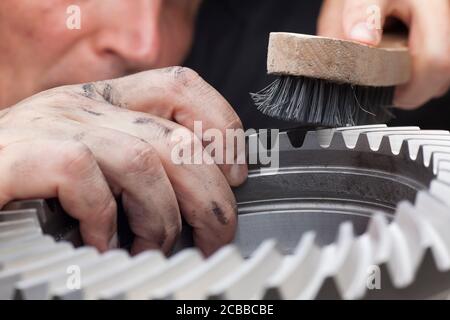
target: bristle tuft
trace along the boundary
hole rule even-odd
[[[383,123],[392,118],[392,114],[389,110],[392,105],[395,87],[378,87],[356,86],[348,84],[340,84],[318,79],[304,77],[282,76],[268,86],[257,93],[252,93],[251,96],[259,111],[267,115],[276,118],[289,121],[294,121],[309,125],[315,125],[333,127],[379,123]]]

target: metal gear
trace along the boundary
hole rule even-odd
[[[131,258],[125,250],[115,250],[102,254],[90,247],[74,247],[79,240],[76,224],[48,202],[41,200],[19,201],[0,212],[0,299],[306,299],[363,299],[446,298],[450,291],[450,161],[450,133],[446,131],[421,130],[416,127],[389,128],[383,125],[311,131],[295,130],[278,135],[280,167],[277,171],[257,164],[250,168],[248,182],[235,190],[239,213],[239,223],[235,241],[205,260],[197,249],[190,247],[189,230],[185,230],[174,255],[167,259],[158,251],[149,251]],[[67,285],[67,269],[70,265],[82,269],[82,287],[76,290]],[[258,139],[257,134],[248,139]]]

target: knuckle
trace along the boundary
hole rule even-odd
[[[187,128],[182,126],[179,126],[172,130],[170,137],[170,141],[177,144],[181,142],[181,143],[186,144],[192,144],[196,142],[197,140],[199,141],[198,137],[191,131]]]
[[[193,133],[193,132],[186,128],[180,126],[172,131],[168,142],[170,147],[172,151],[179,149],[185,150],[189,152],[189,154],[184,154],[183,157],[187,159],[195,156],[194,152],[204,151],[202,140]]]
[[[20,102],[19,105],[23,107],[27,111],[33,110],[36,111],[47,110],[53,112],[58,112],[58,110],[69,110],[78,105],[83,98],[78,87],[73,85],[67,85],[63,86],[54,88],[44,91],[38,93]]]
[[[199,79],[200,79],[200,77],[197,72],[187,67],[177,66],[168,69],[170,76],[170,80],[171,84],[177,88],[190,86],[193,83]]]
[[[71,85],[65,85],[67,86],[62,86],[53,88],[42,92],[38,94],[44,98],[55,100],[60,101],[58,100],[65,101],[69,98],[74,97],[76,92],[75,86]]]
[[[128,155],[125,160],[123,167],[126,174],[133,174],[151,171],[155,171],[161,166],[161,162],[158,155],[156,151],[150,144],[143,142],[138,142],[129,148],[126,153]]]
[[[71,93],[73,93],[72,86],[61,86],[42,91],[35,94],[19,102],[16,106],[21,107],[27,111],[32,110],[40,109],[44,106],[50,106],[59,104],[63,107],[65,105],[71,96]]]
[[[229,109],[227,113],[224,115],[225,119],[227,122],[225,129],[243,129],[243,124],[241,120],[237,114],[235,113],[233,109]]]
[[[60,157],[62,161],[63,170],[66,174],[73,175],[79,175],[85,172],[94,168],[96,163],[93,155],[89,148],[85,145],[83,143],[70,141],[65,143],[62,147],[60,153]]]
[[[106,102],[114,106],[123,107],[127,106],[121,101],[119,92],[115,88],[114,80],[104,80],[90,83],[82,84],[82,96],[83,96],[89,99]]]
[[[56,87],[52,88],[39,92],[34,95],[34,97],[51,97],[57,95],[63,95],[68,91],[70,90],[71,86],[58,86],[60,87]]]

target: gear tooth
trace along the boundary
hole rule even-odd
[[[389,229],[389,222],[386,213],[382,212],[377,212],[372,216],[365,234],[370,239],[370,243],[372,250],[372,262],[371,269],[368,270],[364,295],[359,298],[366,299],[379,299],[379,295],[385,297],[386,291],[394,290],[394,286],[387,266],[393,245]],[[368,271],[373,271],[373,275],[372,273]],[[371,275],[374,278],[370,278]]]
[[[372,217],[369,223],[366,233],[372,241],[373,251],[374,256],[373,258],[375,264],[380,264],[386,262],[389,256],[392,245],[389,230],[389,223],[385,213],[381,212],[376,212]]]
[[[421,129],[417,127],[389,127],[391,128],[379,129],[374,129],[370,131],[364,132],[369,136],[369,140],[371,144],[371,150],[375,151],[379,150],[381,142],[384,137],[388,137],[394,135],[407,135],[409,134],[414,135],[418,135]],[[392,148],[390,148],[389,153],[390,154],[394,153]]]
[[[194,248],[189,248],[179,252],[166,261],[164,257],[153,256],[151,250],[140,254],[132,258],[124,267],[120,267],[114,271],[102,282],[93,285],[95,286],[106,286],[97,294],[101,299],[154,299],[165,286],[172,282],[183,278],[188,271],[200,267],[204,261],[202,255],[198,249]],[[132,276],[127,277],[126,273],[132,273]]]
[[[306,291],[313,286],[315,281],[320,275],[320,266],[321,250],[315,242],[315,232],[307,232],[302,237],[292,256],[285,257],[281,268],[274,273],[267,281],[265,290],[264,299],[289,299],[308,298]]]
[[[37,212],[38,211],[34,208],[24,209],[17,209],[14,207],[9,206],[4,210],[0,211],[0,222],[11,222],[18,221],[29,220],[33,221],[33,225],[37,228],[41,228],[41,226]]]
[[[328,141],[332,142],[331,141],[333,136],[334,136],[334,131],[329,134],[319,134],[315,131],[308,131],[305,136],[302,147],[300,148],[303,150],[315,150],[323,148],[328,148],[329,146]]]
[[[341,131],[346,145],[348,149],[354,149],[357,144],[358,140],[360,137],[361,130],[352,130],[348,129],[350,130]]]
[[[426,248],[417,269],[415,277],[415,282],[410,285],[404,292],[400,291],[400,295],[403,299],[407,299],[411,297],[415,299],[428,299],[431,297],[433,298],[448,299],[448,289],[450,285],[450,273],[447,269],[445,273],[437,266],[436,262],[435,255],[431,248]],[[443,292],[446,296],[437,296]],[[428,290],[427,294],[423,293]]]
[[[413,161],[417,158],[417,154],[413,151],[411,146],[408,140],[402,140],[398,155],[400,157],[403,159],[407,160],[411,160]]]
[[[340,127],[335,130],[339,131],[347,131],[352,130],[352,131],[356,130],[360,131],[378,129],[387,128],[387,125],[385,124],[376,124],[372,125],[368,125],[354,126],[348,127],[350,126],[344,127]]]
[[[388,129],[386,129],[382,131],[367,131],[362,134],[363,135],[367,136],[367,139],[369,143],[370,149],[370,150],[374,151],[378,151],[379,149],[384,136],[389,132]],[[389,147],[389,149],[389,155],[391,152]]]
[[[293,147],[296,148],[290,140],[288,134],[285,132],[280,132],[278,135],[279,149],[282,150],[291,150]]]
[[[437,175],[437,179],[438,179],[445,182],[445,183],[450,184],[450,171],[444,170],[440,170],[438,174]]]
[[[114,250],[101,255],[92,248],[73,249],[72,244],[55,241],[60,225],[54,221],[63,215],[44,200],[19,201],[5,206],[9,211],[0,211],[0,298],[33,299],[51,298],[60,299],[135,299],[142,298],[165,299],[393,299],[411,299],[439,297],[450,288],[450,132],[440,130],[420,130],[416,127],[387,128],[385,124],[310,131],[298,129],[278,134],[279,151],[288,157],[281,162],[282,172],[266,174],[260,164],[253,166],[247,183],[235,190],[240,216],[235,244],[226,246],[204,261],[198,249],[186,248],[188,241],[177,244],[184,249],[167,260],[158,250],[131,258],[125,250]],[[64,262],[83,263],[83,289],[69,290],[60,270],[56,276],[51,273]],[[156,272],[150,272],[150,258],[152,254],[163,262]],[[372,287],[368,281],[369,270],[379,276]],[[254,143],[262,134],[247,135]],[[399,199],[414,199],[414,204],[404,201],[397,204]],[[337,226],[339,226],[336,238],[332,239]],[[303,234],[297,244],[298,234]]]
[[[446,182],[436,179],[435,179],[431,182],[430,187],[430,193],[441,200],[443,202],[449,207],[450,205],[450,196],[449,198],[450,192],[450,185]]]
[[[390,128],[383,126],[372,126],[374,127],[366,126],[367,127],[361,126],[363,127],[351,127],[344,130],[339,130],[344,133],[344,138],[349,148],[353,148],[357,145],[359,145],[358,139],[359,139],[361,135],[366,135],[371,150],[376,151],[378,150],[383,137],[389,135],[393,133],[399,134],[400,133],[414,133],[419,131],[419,127],[404,127]]]
[[[392,250],[390,257],[386,263],[389,275],[392,280],[394,287],[399,288],[407,285],[408,281],[412,281],[412,273],[409,269],[406,253],[404,252],[407,248],[405,241],[397,227],[391,225],[390,230],[392,241]]]
[[[445,271],[450,270],[450,234],[448,231],[448,225],[450,225],[450,212],[447,205],[427,191],[420,191],[417,195],[415,204],[416,210],[416,214],[422,217],[428,223],[428,232],[435,257],[440,270]]]
[[[33,266],[39,266],[41,273],[48,268],[53,267],[54,263],[72,256],[75,251],[71,243],[65,241],[61,241],[57,243],[52,242],[42,243],[32,250],[26,249],[21,252],[16,252],[2,256],[0,269],[2,270],[0,280],[0,295],[2,299],[10,299],[13,297],[8,295],[8,293],[14,295],[14,288],[18,289],[21,291],[23,283],[18,281],[25,280],[27,273],[29,273]],[[18,282],[10,288],[9,286],[12,280],[17,281]],[[60,267],[65,269],[64,264]],[[35,240],[43,240],[38,238]],[[5,293],[8,297],[5,298]]]
[[[448,146],[434,145],[429,145],[427,144],[422,146],[424,156],[426,156],[425,161],[427,166],[433,169],[433,173],[437,175],[438,169],[438,164],[440,159],[444,160],[450,158],[450,143]]]
[[[437,166],[434,160],[435,156],[435,154],[440,153],[445,153],[450,152],[450,144],[447,146],[431,144],[427,143],[427,144],[422,145],[422,151],[424,158],[424,162],[427,167],[431,167],[432,168],[434,173],[436,173]]]
[[[326,268],[324,280],[318,292],[318,296],[322,296],[325,294],[324,290],[327,289],[331,290],[330,293],[334,296],[337,292],[339,297],[343,298],[343,293],[339,287],[339,284],[337,279],[339,271],[345,263],[349,256],[355,239],[353,224],[350,222],[344,222],[340,224],[337,236],[336,242],[332,246],[333,251],[331,251],[332,255],[332,259],[329,259],[329,265],[326,266]],[[332,291],[335,286],[336,292]]]
[[[70,240],[74,245],[82,245],[81,237],[77,229],[78,223],[73,219],[67,216],[62,208],[57,201],[53,200],[35,199],[15,201],[8,204],[2,209],[7,210],[34,210],[38,222],[41,227],[43,232],[48,234],[59,235],[61,232],[60,227],[65,225],[65,240]],[[56,236],[57,240],[61,239],[61,236]]]
[[[399,155],[404,147],[405,144],[407,147],[407,143],[405,140],[405,135],[390,134],[386,136],[389,140],[391,148],[392,154],[397,155]]]
[[[428,168],[429,166],[430,159],[427,155],[424,149],[424,146],[422,145],[421,144],[418,148],[418,150],[416,156],[414,160],[419,165],[420,165],[424,166]]]
[[[355,237],[353,225],[351,222],[347,221],[340,224],[338,232],[336,242],[337,247],[336,248],[336,255],[337,253],[336,260],[338,265],[339,265],[348,253],[348,251],[350,248]]]
[[[394,286],[389,269],[386,263],[379,266],[380,284],[379,289],[368,290],[364,299],[368,300],[391,299],[428,299],[432,296],[447,291],[450,284],[450,273],[444,273],[439,271],[436,266],[433,254],[430,248],[426,248],[417,268],[415,277],[415,281],[406,287],[400,288]],[[447,297],[439,297],[443,299]]]
[[[130,258],[128,254],[125,250],[112,250],[105,253],[97,259],[84,265],[80,265],[80,270],[84,278],[81,290],[74,290],[67,287],[67,274],[58,277],[56,281],[52,281],[47,298],[60,299],[69,299],[73,297],[84,297],[83,288],[86,282],[91,283],[96,277],[100,277],[109,272],[114,268],[127,266]]]
[[[441,170],[450,171],[450,160],[446,160],[448,159],[446,157],[444,161],[444,158],[439,158],[437,167],[438,171]]]
[[[27,226],[23,228],[14,228],[11,230],[6,230],[0,233],[0,243],[7,243],[19,241],[28,239],[31,237],[42,237],[42,232],[41,228],[34,226],[36,225],[30,225],[32,226]],[[0,271],[5,268],[3,263],[0,259]],[[9,222],[17,222],[24,220],[13,220]],[[13,210],[13,213],[10,215],[15,215]],[[5,218],[4,217],[0,217],[1,218]],[[6,217],[9,218],[11,217]]]
[[[426,235],[425,229],[421,223],[424,220],[415,214],[415,209],[410,202],[403,201],[398,205],[394,222],[390,226],[390,231],[393,238],[393,249],[388,262],[388,266],[396,287],[403,288],[411,284],[414,280],[415,273],[417,266],[423,255],[425,248],[430,247],[429,239]]]
[[[450,147],[449,147],[447,152],[433,152],[431,158],[430,162],[432,166],[433,170],[433,172],[436,176],[440,171],[450,170]]]
[[[370,267],[373,263],[371,242],[366,234],[355,239],[352,244],[351,247],[342,264],[334,277],[342,297],[345,299],[359,299],[363,297],[365,293],[367,284],[367,273]]]
[[[371,150],[371,148],[369,138],[365,133],[360,133],[356,142],[353,149],[358,150],[360,150],[370,152]]]
[[[419,156],[418,158],[419,153],[423,154],[423,147],[422,147],[426,140],[422,138],[412,138],[414,139],[409,139],[405,141],[408,143],[409,150],[411,157],[412,160],[415,160],[419,158]],[[423,155],[420,158],[422,165],[424,162],[424,160]]]
[[[349,148],[349,147],[346,143],[343,136],[343,133],[339,132],[335,132],[330,143],[329,148],[336,150],[344,150]]]
[[[371,146],[371,148],[379,153],[389,155],[395,155],[395,150],[391,143],[391,141],[389,138],[389,136],[383,136],[378,147],[378,149],[373,149],[374,146]]]
[[[378,265],[378,271],[377,269],[378,274],[379,286],[366,291],[366,294],[363,299],[368,300],[390,299],[386,298],[393,294],[393,299],[399,298],[399,289],[395,287],[392,277],[391,271],[389,269],[388,264],[389,263],[385,262]]]
[[[328,148],[329,147],[334,135],[335,135],[336,131],[337,133],[336,129],[332,128],[333,129],[324,129],[316,130],[317,135],[317,139],[321,147],[326,148]]]
[[[47,248],[55,246],[55,241],[49,236],[41,236],[43,235],[33,233],[25,237],[16,238],[11,240],[0,242],[0,258],[3,264],[6,263],[5,258],[10,257],[22,257],[36,250],[42,251],[42,248]],[[22,273],[18,270],[1,270],[0,275],[0,299],[5,300],[12,299],[14,295],[15,287],[18,281],[23,280]],[[22,267],[22,271],[27,268]]]
[[[41,272],[40,276],[30,279],[25,279],[15,284],[15,299],[26,300],[38,300],[49,299],[49,286],[45,284],[52,278],[52,274],[49,272],[66,271],[68,267],[75,265],[79,267],[81,272],[87,264],[92,263],[99,259],[99,254],[95,248],[86,246],[77,249],[65,256],[65,259],[56,260],[54,264],[48,264],[45,272]]]
[[[445,140],[437,139],[435,140],[427,138],[421,137],[423,138],[408,139],[409,144],[411,153],[414,159],[414,156],[419,157],[419,153],[422,153],[422,158],[425,166],[429,167],[432,160],[433,153],[446,153],[450,152],[450,140]]]
[[[281,266],[283,260],[283,256],[276,241],[273,238],[265,241],[259,246],[251,257],[234,273],[223,279],[211,287],[208,293],[209,299],[260,299],[263,297],[266,280],[271,274]]]
[[[219,250],[206,260],[204,264],[195,269],[190,274],[189,272],[173,280],[166,286],[160,289],[154,296],[158,299],[165,299],[190,300],[205,299],[208,289],[215,283],[235,272],[241,267],[244,261],[238,249],[235,245],[227,245]]]
[[[394,154],[399,154],[402,144],[406,142],[406,143],[410,140],[416,140],[423,141],[427,140],[432,141],[439,140],[443,140],[450,141],[450,136],[448,131],[438,130],[409,130],[401,132],[399,131],[394,131],[391,133],[385,135],[389,137],[391,142],[392,148]]]

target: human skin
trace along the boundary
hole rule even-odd
[[[151,69],[177,65],[182,62],[191,45],[194,19],[200,0],[183,1],[175,0],[104,0],[100,1],[92,0],[1,0],[0,5],[0,91],[0,107],[10,106],[21,100],[41,91],[61,85],[116,78],[131,73]],[[72,4],[79,5],[81,12],[81,30],[71,30],[66,27],[66,22],[69,17],[65,10]]]
[[[0,133],[0,207],[14,199],[58,197],[65,210],[80,221],[80,229],[84,242],[103,251],[116,245],[116,197],[121,197],[131,228],[135,235],[132,252],[137,253],[150,248],[159,248],[169,253],[180,231],[182,217],[193,227],[195,244],[207,255],[233,239],[236,226],[236,203],[230,187],[241,184],[247,177],[246,165],[219,165],[206,163],[199,165],[176,165],[171,160],[171,152],[174,145],[171,135],[174,130],[184,130],[194,144],[199,139],[192,134],[194,120],[202,121],[203,130],[214,128],[221,130],[243,128],[233,109],[223,97],[190,69],[179,67],[165,67],[180,64],[189,49],[198,1],[160,0],[127,0],[77,1],[82,13],[81,30],[66,29],[66,8],[75,1],[1,0],[0,5],[0,86],[1,90]]]
[[[380,25],[383,26],[388,17],[398,19],[408,26],[409,30],[408,44],[412,58],[412,76],[410,81],[396,89],[394,101],[395,106],[404,109],[415,109],[432,99],[442,96],[449,90],[450,84],[450,0],[324,0],[318,23],[318,31],[320,35],[358,41],[372,45],[377,45],[382,39],[382,30],[372,29],[367,28],[368,8],[375,5],[380,9],[381,17]]]
[[[245,180],[248,171],[244,164],[225,165],[206,160],[201,164],[176,164],[172,159],[172,151],[179,142],[171,136],[175,131],[189,137],[192,144],[201,143],[193,133],[194,119],[201,119],[204,131],[213,128],[220,129],[224,138],[226,129],[242,129],[241,121],[227,101],[192,70],[180,67],[173,67],[142,72],[122,78],[79,85],[64,86],[42,92],[0,112],[0,207],[14,199],[58,197],[65,210],[80,221],[80,229],[84,242],[103,251],[109,249],[116,232],[116,203],[114,197],[120,196],[132,230],[136,237],[132,249],[133,254],[151,248],[160,248],[169,253],[181,229],[181,216],[193,227],[195,244],[207,255],[233,239],[236,226],[236,203],[229,185],[236,186]]]

